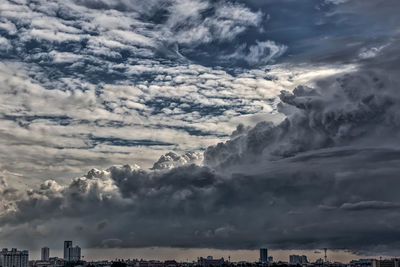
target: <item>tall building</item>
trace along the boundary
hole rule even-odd
[[[28,267],[29,256],[29,252],[27,250],[19,251],[15,248],[13,248],[9,251],[6,247],[0,252],[0,265],[3,267]]]
[[[260,263],[268,263],[268,249],[266,248],[260,248],[260,260],[259,258]]]
[[[44,247],[42,248],[41,249],[41,261],[49,261],[49,253],[50,251],[48,247]]]
[[[64,241],[64,260],[69,261],[70,259],[69,248],[73,247],[72,246],[72,241]]]
[[[81,248],[78,246],[73,247],[72,241],[64,241],[64,260],[69,261],[79,261],[81,258]]]
[[[81,248],[78,246],[73,247],[69,248],[69,255],[70,257],[69,261],[79,261],[81,258]]]

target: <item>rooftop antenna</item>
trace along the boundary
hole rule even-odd
[[[327,260],[327,248],[324,248],[324,261],[326,264]]]

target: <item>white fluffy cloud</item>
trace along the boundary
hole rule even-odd
[[[159,156],[173,150],[179,153],[187,151],[201,151],[222,139],[227,139],[238,123],[253,124],[268,115],[275,120],[281,119],[279,115],[269,115],[276,112],[277,97],[281,90],[290,90],[298,84],[313,81],[316,77],[343,71],[335,66],[308,67],[288,65],[271,66],[268,70],[261,67],[283,53],[285,46],[266,41],[240,48],[230,56],[229,60],[243,60],[262,68],[243,70],[235,74],[217,67],[208,67],[188,60],[185,53],[192,53],[187,49],[194,49],[192,43],[227,42],[252,28],[256,29],[265,14],[237,3],[186,0],[180,1],[150,1],[146,3],[123,1],[117,3],[113,1],[66,1],[62,3],[41,1],[28,3],[8,1],[2,4],[0,26],[4,36],[0,40],[4,44],[0,66],[0,120],[1,149],[10,153],[1,156],[3,170],[19,174],[18,183],[22,186],[47,178],[55,178],[62,182],[62,178],[79,175],[88,168],[103,168],[116,164],[135,162],[148,169]],[[155,11],[166,16],[162,22],[151,21]],[[182,11],[191,23],[184,27],[179,23]],[[209,38],[191,39],[190,33],[202,34],[202,29]]]

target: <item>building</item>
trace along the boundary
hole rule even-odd
[[[211,256],[206,257],[208,258],[204,258],[202,257],[198,258],[198,265],[205,267],[220,266],[222,266],[225,262],[224,258],[218,259],[213,259],[213,257]]]
[[[53,257],[49,257],[48,261],[36,260],[29,261],[29,267],[65,267],[65,261],[63,258]]]
[[[30,261],[29,263],[30,267],[55,267],[48,261]]]
[[[69,257],[70,257],[69,261],[77,261],[81,260],[81,248],[78,246],[73,247],[69,248]]]
[[[69,261],[70,257],[69,252],[69,248],[73,247],[72,246],[72,241],[64,241],[64,260]]]
[[[289,258],[289,264],[294,265],[298,265],[298,264],[302,265],[303,264],[307,264],[308,262],[307,257],[304,255],[290,255]]]
[[[391,259],[379,260],[373,259],[371,262],[371,266],[374,267],[399,267],[399,259]]]
[[[164,267],[177,267],[178,265],[178,263],[174,260],[168,260],[164,262]]]
[[[134,260],[129,260],[126,262],[128,267],[163,267],[165,266],[164,263],[156,260],[151,260],[147,261],[141,260],[140,261]]]
[[[41,249],[41,261],[49,261],[49,255],[50,249],[48,247],[44,247],[42,248]]]
[[[64,241],[64,260],[67,261],[79,261],[81,258],[81,248],[78,246],[73,247],[73,245],[72,241]]]
[[[0,265],[3,267],[28,267],[29,257],[29,253],[27,250],[19,251],[15,248],[13,248],[9,251],[6,247],[0,252]]]
[[[260,263],[268,263],[268,249],[266,248],[260,248],[260,257],[259,259]]]
[[[358,260],[354,260],[350,261],[350,267],[371,267],[372,261],[372,259],[360,259]]]

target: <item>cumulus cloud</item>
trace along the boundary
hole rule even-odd
[[[399,100],[395,94],[396,83],[392,79],[392,72],[383,72],[379,69],[367,68],[346,75],[321,81],[317,87],[313,88],[302,86],[297,87],[291,92],[282,91],[280,96],[281,102],[278,109],[288,116],[278,125],[268,122],[261,122],[253,128],[247,130],[247,134],[239,136],[228,141],[209,148],[205,153],[205,161],[212,166],[223,165],[235,165],[237,161],[246,161],[279,159],[294,156],[300,153],[318,149],[351,145],[365,146],[371,142],[376,146],[376,142],[383,146],[388,145],[398,138],[398,131],[392,131],[399,127],[399,119],[397,111],[399,107]],[[385,135],[385,140],[381,140],[375,136],[380,135]]]
[[[27,237],[34,242],[40,242],[50,237],[58,235],[62,228],[65,235],[83,242],[89,247],[132,247],[155,246],[236,248],[256,248],[264,244],[274,248],[310,248],[318,246],[341,247],[358,250],[369,249],[379,245],[394,245],[397,238],[392,228],[398,225],[398,211],[382,199],[399,200],[395,191],[398,160],[392,161],[389,167],[386,162],[376,161],[380,156],[398,151],[351,151],[332,153],[330,157],[323,154],[310,157],[295,157],[289,161],[281,161],[266,165],[264,170],[238,173],[228,177],[219,175],[210,169],[193,165],[173,169],[165,173],[151,173],[127,166],[113,167],[105,171],[91,171],[86,176],[73,180],[69,186],[61,187],[47,184],[29,192],[23,199],[16,201],[17,210],[2,216],[1,223],[4,230],[11,231],[16,242],[26,242]],[[23,232],[26,222],[49,230],[46,234],[36,231]],[[391,233],[390,238],[376,238],[373,243],[366,242],[366,232],[377,237]],[[383,225],[373,218],[391,218],[389,225]],[[334,208],[328,209],[319,209],[318,202]],[[106,220],[107,227],[97,228],[90,225],[98,225]],[[350,207],[349,203],[362,203],[363,199],[380,199],[364,201],[368,204],[354,204]],[[357,210],[359,214],[347,214],[348,210]],[[77,218],[83,228],[76,228]],[[344,178],[342,172],[353,172]],[[310,169],[304,169],[304,164],[311,165]],[[360,179],[365,184],[359,187]],[[360,162],[368,165],[367,170]],[[386,191],[383,199],[381,191]],[[377,169],[380,177],[376,178]]]
[[[164,155],[163,155],[159,158],[157,162],[155,162],[152,168],[153,170],[157,170],[170,169],[189,164],[197,164],[201,163],[203,159],[203,155],[199,152],[188,152],[183,155],[180,156],[173,152],[170,152]]]
[[[5,38],[0,36],[0,49],[4,51],[6,51],[10,49],[11,49],[12,45],[11,47],[11,44],[8,39]]]
[[[5,177],[1,174],[0,175],[0,195],[1,193],[0,202],[0,216],[9,212],[12,212],[16,210],[15,203],[15,201],[19,199],[20,197],[19,191],[11,186],[9,186],[7,182]]]

